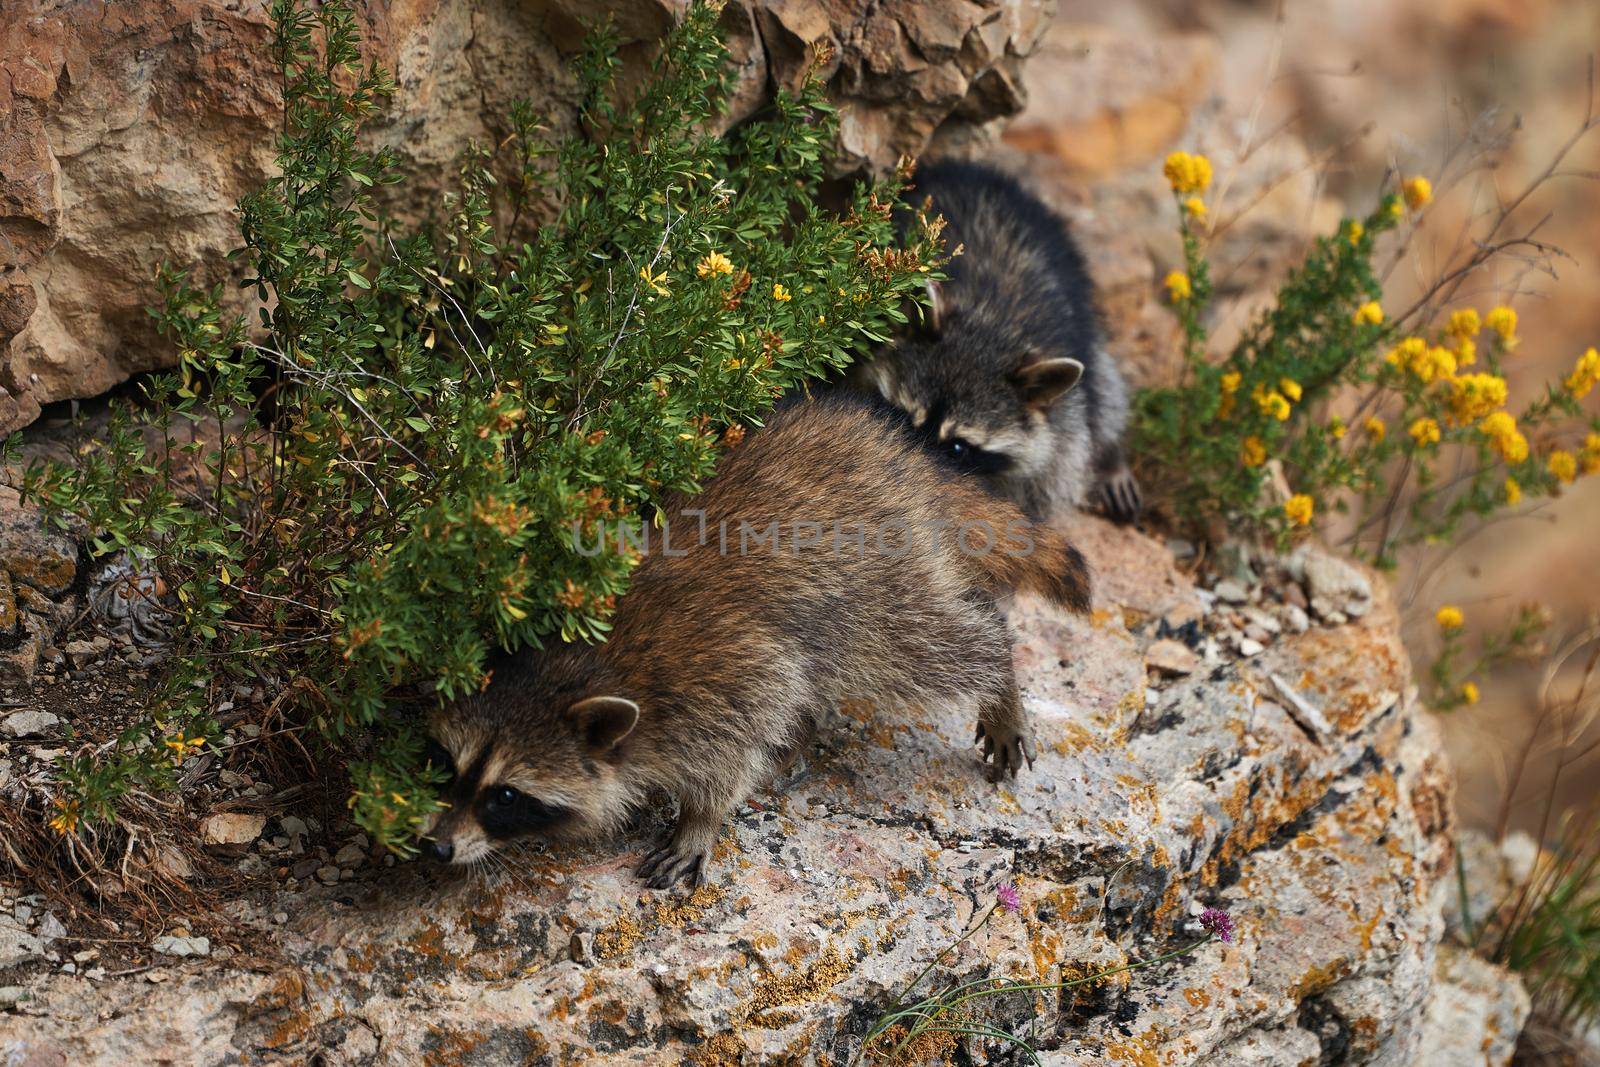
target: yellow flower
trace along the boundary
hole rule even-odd
[[[1440,442],[1441,434],[1439,424],[1434,419],[1427,417],[1422,417],[1415,420],[1408,428],[1408,432],[1419,448]]]
[[[1402,369],[1409,369],[1414,367],[1425,359],[1427,350],[1427,343],[1421,337],[1406,337],[1385,355],[1385,362],[1394,367]]]
[[[1427,347],[1423,357],[1413,364],[1412,371],[1423,383],[1430,383],[1439,379],[1448,379],[1455,374],[1458,366],[1455,355],[1445,348],[1438,346]]]
[[[1583,399],[1600,379],[1600,350],[1591,347],[1579,358],[1572,373],[1565,381],[1565,387],[1575,398]]]
[[[1485,315],[1484,325],[1498,336],[1503,347],[1508,351],[1514,350],[1518,342],[1516,335],[1518,320],[1516,311],[1508,306],[1496,306]]]
[[[1405,181],[1402,186],[1402,191],[1406,204],[1414,210],[1419,209],[1427,204],[1432,200],[1433,194],[1431,183],[1426,177],[1416,176]]]
[[[1364,224],[1359,221],[1351,221],[1347,227],[1347,236],[1349,243],[1353,246],[1357,246],[1363,236],[1365,231]]]
[[[1386,424],[1380,419],[1372,415],[1363,422],[1363,430],[1374,443],[1382,442],[1386,435]]]
[[[1530,450],[1528,440],[1521,432],[1514,432],[1505,436],[1495,439],[1494,446],[1508,465],[1518,465],[1528,458]]]
[[[772,290],[772,295],[773,299],[779,302],[789,302],[792,298],[791,294],[783,285],[774,283]]]
[[[1356,311],[1353,317],[1353,321],[1358,324],[1380,325],[1384,320],[1384,314],[1380,303],[1376,301],[1368,301],[1360,306]]]
[[[1481,319],[1476,309],[1468,307],[1452,312],[1445,331],[1453,337],[1474,337],[1481,329]]]
[[[1458,423],[1465,424],[1479,418],[1486,418],[1503,406],[1507,398],[1507,385],[1504,379],[1491,374],[1478,373],[1459,376],[1450,381],[1451,390],[1450,405],[1452,413]]]
[[[63,836],[70,834],[76,829],[79,821],[79,813],[76,801],[58,797],[54,799],[53,803],[57,810],[57,814],[49,820],[48,824],[54,831]]]
[[[1501,438],[1516,432],[1517,428],[1514,417],[1503,411],[1496,411],[1484,417],[1479,424],[1480,431],[1491,438]]]
[[[1186,212],[1191,216],[1195,218],[1204,218],[1207,212],[1207,206],[1203,200],[1197,196],[1191,196],[1183,201],[1183,206]]]
[[[1262,465],[1266,459],[1266,449],[1264,444],[1257,436],[1249,436],[1243,441],[1241,449],[1241,458],[1245,466],[1253,468]]]
[[[1284,503],[1284,511],[1287,518],[1294,524],[1298,526],[1306,526],[1311,522],[1315,507],[1313,498],[1306,494],[1295,494]]]
[[[1285,421],[1289,418],[1292,409],[1289,400],[1276,390],[1267,391],[1258,386],[1253,397],[1262,413],[1270,415],[1279,421]]]
[[[1573,454],[1567,451],[1558,449],[1550,453],[1546,460],[1547,470],[1562,483],[1569,483],[1573,481],[1577,472],[1577,462]]]
[[[1478,686],[1472,681],[1466,681],[1460,687],[1460,696],[1463,702],[1467,705],[1475,705],[1479,702],[1480,696],[1480,691]]]
[[[174,751],[174,762],[180,762],[193,752],[204,746],[206,742],[204,738],[187,738],[181,732],[171,738],[163,740],[164,745]]]
[[[1242,382],[1242,373],[1235,371],[1229,371],[1222,375],[1220,381],[1221,397],[1217,414],[1218,419],[1226,419],[1233,413],[1236,402],[1235,396]]]
[[[1212,178],[1212,168],[1207,156],[1178,151],[1168,155],[1164,163],[1163,172],[1175,193],[1188,194],[1201,192],[1209,186]]]
[[[1280,391],[1292,402],[1298,403],[1302,398],[1303,393],[1300,384],[1291,378],[1281,378],[1279,384]]]
[[[1515,506],[1520,503],[1522,496],[1520,484],[1514,478],[1506,477],[1504,484],[1504,490],[1507,506]]]
[[[1191,281],[1185,272],[1173,271],[1166,276],[1164,284],[1168,291],[1170,298],[1174,303],[1188,298],[1192,295]]]
[[[1471,338],[1464,337],[1457,339],[1454,350],[1458,366],[1470,366],[1475,364],[1477,360],[1476,353],[1476,342]]]
[[[1583,472],[1586,476],[1600,474],[1600,433],[1589,432],[1586,437],[1584,445],[1579,457]]]
[[[1330,435],[1336,440],[1343,440],[1347,432],[1347,427],[1343,420],[1337,417],[1330,419],[1329,429]]]
[[[697,275],[702,278],[715,275],[731,274],[734,268],[731,260],[720,252],[713,251],[704,257],[697,263],[696,270]]]
[[[1453,605],[1443,605],[1437,611],[1435,617],[1437,625],[1444,631],[1452,631],[1461,628],[1465,621],[1463,612],[1457,607]]]
[[[670,295],[669,291],[664,284],[667,277],[666,272],[652,273],[648,265],[640,268],[640,276],[646,284],[650,287],[659,295],[664,297]]]

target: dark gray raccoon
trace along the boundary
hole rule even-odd
[[[983,475],[1033,517],[1043,517],[1084,505],[1097,489],[1111,517],[1124,523],[1136,519],[1142,502],[1120,443],[1128,416],[1127,389],[1117,366],[1107,351],[1086,264],[1064,222],[1009,175],[983,165],[945,160],[920,166],[913,198],[930,198],[932,211],[945,216],[947,245],[965,249],[948,266],[949,280],[930,284],[931,309],[920,326],[852,374],[855,387],[876,392],[906,413],[931,444],[968,469]]]

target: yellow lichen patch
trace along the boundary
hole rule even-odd
[[[1193,1006],[1197,1008],[1204,1008],[1210,1005],[1211,997],[1208,991],[1199,987],[1188,987],[1183,990],[1186,999]]]
[[[1062,736],[1049,746],[1058,754],[1068,756],[1081,752],[1094,750],[1097,746],[1097,740],[1091,732],[1081,724],[1074,721],[1068,721],[1058,725]]]
[[[656,906],[655,915],[656,923],[664,927],[679,928],[687,923],[699,920],[710,907],[721,901],[726,894],[726,890],[712,885],[700,885],[686,899],[669,901]]]
[[[632,916],[623,914],[606,927],[595,934],[594,941],[596,954],[602,959],[611,959],[631,950],[642,940],[644,932],[637,921]]]
[[[1113,1062],[1129,1064],[1135,1067],[1164,1067],[1159,1054],[1162,1038],[1161,1030],[1152,1026],[1149,1030],[1125,1042],[1106,1041],[1106,1054]]]
[[[796,969],[784,975],[772,974],[757,983],[747,1008],[747,1018],[752,1024],[767,1027],[787,1025],[777,1020],[790,1013],[778,1013],[776,1009],[787,1006],[809,1004],[821,999],[836,984],[848,974],[854,961],[844,956],[831,944],[808,966]],[[791,958],[799,954],[801,949],[797,946],[788,954]]]
[[[727,1031],[713,1036],[691,1050],[685,1057],[683,1062],[688,1067],[737,1067],[746,1061],[747,1047],[734,1031]]]
[[[1292,1000],[1298,1002],[1327,990],[1348,973],[1348,960],[1338,959],[1313,966],[1291,985],[1289,995]]]

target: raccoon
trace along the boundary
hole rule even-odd
[[[845,700],[973,707],[991,778],[1015,774],[1035,753],[1014,677],[1011,640],[997,602],[1024,587],[1075,610],[1087,610],[1090,579],[1084,560],[1058,533],[1029,522],[1014,505],[942,461],[904,431],[902,417],[870,399],[839,392],[779,407],[765,427],[721,459],[718,473],[698,496],[667,501],[665,534],[658,528],[601,645],[568,644],[509,657],[496,666],[485,690],[446,707],[432,725],[434,762],[452,773],[447,807],[429,833],[428,850],[440,861],[469,864],[524,833],[558,840],[615,834],[647,797],[664,791],[678,802],[676,829],[637,869],[653,888],[704,880],[708,855],[727,816],[797,757],[822,721]]]
[[[1036,519],[1084,506],[1096,489],[1109,515],[1119,522],[1134,522],[1142,506],[1139,491],[1120,444],[1128,413],[1127,389],[1116,364],[1106,350],[1091,281],[1083,258],[1065,223],[1010,176],[984,165],[944,160],[918,168],[915,196],[931,199],[931,209],[945,217],[947,244],[964,250],[950,261],[947,281],[929,283],[930,307],[920,326],[852,374],[854,386],[877,394],[906,412],[934,447],[984,478]]]

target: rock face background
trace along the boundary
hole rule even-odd
[[[93,396],[170,358],[145,316],[155,264],[164,259],[194,271],[208,284],[229,277],[225,254],[239,243],[232,206],[268,172],[280,113],[279,90],[268,52],[269,30],[262,0],[118,0],[112,4],[9,0],[0,27],[0,435],[27,423],[50,401]],[[844,108],[840,168],[890,168],[901,154],[919,154],[936,134],[965,142],[994,135],[994,121],[1021,108],[1020,65],[1048,23],[1054,0],[958,0],[934,5],[908,0],[733,0],[724,17],[739,73],[730,124],[759,107],[776,85],[796,82],[816,47],[831,47],[834,58],[825,70],[833,95]],[[400,88],[388,122],[371,131],[376,140],[399,148],[416,180],[405,185],[412,212],[439,186],[470,142],[495,143],[511,102],[525,97],[541,107],[557,134],[573,127],[576,110],[564,57],[578,47],[585,22],[611,15],[625,43],[659,39],[682,0],[372,0],[364,6],[368,49],[396,74]],[[638,76],[650,56],[647,44],[626,46],[624,78]]]
[[[725,833],[708,885],[691,894],[642,891],[630,867],[663,824],[657,814],[620,846],[519,858],[465,878],[418,865],[368,874],[359,846],[334,857],[328,886],[314,881],[238,908],[264,950],[223,963],[214,944],[175,928],[152,945],[151,970],[118,979],[32,971],[0,1025],[0,1054],[25,1062],[456,1064],[849,1062],[862,1032],[921,967],[981,914],[1002,882],[1018,881],[1024,902],[950,957],[953,974],[1042,980],[1155,955],[1185,943],[1200,903],[1229,908],[1240,936],[1072,998],[1011,996],[996,1008],[1053,1065],[1505,1064],[1528,1005],[1517,983],[1493,967],[1440,948],[1450,887],[1451,786],[1434,725],[1417,707],[1390,597],[1357,569],[1321,557],[1300,560],[1261,588],[1194,589],[1157,542],[1086,519],[1074,533],[1101,578],[1095,611],[1080,619],[1025,600],[1014,607],[1020,675],[1041,751],[1035,770],[996,788],[982,776],[966,711],[846,709],[817,752],[777,790],[757,797]],[[37,928],[13,930],[12,961],[51,955]],[[1193,659],[1145,671],[1156,641],[1179,642]],[[304,834],[304,823],[286,815],[273,832]]]

